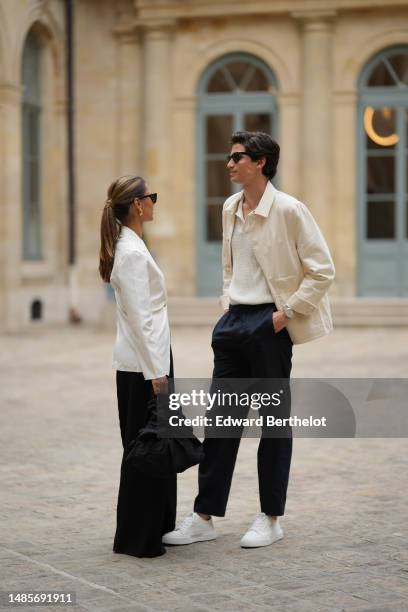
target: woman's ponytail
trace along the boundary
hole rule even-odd
[[[108,200],[103,210],[100,231],[101,242],[99,264],[99,272],[103,280],[108,283],[109,282],[114,260],[115,246],[120,233],[120,225],[114,214],[112,206],[112,202]]]

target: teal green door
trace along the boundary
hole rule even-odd
[[[276,137],[276,108],[273,94],[275,81],[272,74],[259,59],[243,54],[224,57],[211,66],[202,79],[199,90],[198,132],[197,145],[197,228],[196,235],[197,279],[196,288],[198,296],[212,296],[221,294],[222,286],[221,246],[222,234],[222,206],[226,198],[241,187],[230,182],[226,166],[226,155],[230,150],[230,141],[232,133],[238,130],[261,131],[269,133]]]
[[[408,55],[407,48],[394,48],[381,53],[367,67],[360,96],[359,117],[359,188],[358,227],[358,294],[362,296],[408,296],[408,187],[407,183],[408,161]]]

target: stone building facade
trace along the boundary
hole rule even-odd
[[[65,20],[63,0],[0,0],[0,328],[16,331],[38,317],[50,322],[66,321],[69,304],[76,304],[83,319],[98,321],[106,299],[106,291],[97,274],[100,216],[109,183],[120,174],[142,174],[159,197],[155,222],[147,228],[147,241],[165,274],[170,296],[217,295],[220,282],[220,205],[231,189],[224,176],[225,159],[232,129],[268,129],[281,144],[281,160],[277,186],[305,201],[323,229],[334,256],[337,272],[334,296],[408,296],[408,121],[408,0],[390,0],[380,3],[363,0],[74,0],[75,94],[76,263],[68,265],[68,241]]]

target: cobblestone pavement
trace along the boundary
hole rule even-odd
[[[185,547],[171,547],[165,556],[155,559],[139,559],[111,553],[121,452],[113,372],[110,368],[112,334],[88,328],[37,328],[24,335],[2,336],[0,362],[1,423],[0,440],[1,456],[0,589],[18,591],[76,591],[78,604],[70,609],[100,612],[156,610],[176,612],[241,611],[311,612],[345,610],[355,612],[408,611],[408,490],[407,486],[408,448],[407,439],[296,439],[286,513],[282,521],[286,538],[270,547],[248,550],[239,549],[239,539],[258,510],[256,467],[256,440],[242,440],[226,518],[216,520],[219,540]],[[408,329],[342,329],[323,339],[295,348],[293,376],[408,377]],[[207,376],[212,371],[208,329],[173,329],[173,346],[178,377]],[[196,469],[191,470],[179,477],[179,518],[189,511],[196,492]],[[60,611],[62,607],[50,606],[42,609]],[[41,608],[29,606],[21,609],[34,611]]]

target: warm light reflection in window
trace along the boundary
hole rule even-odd
[[[387,135],[382,135],[377,132],[374,127],[374,117],[376,113],[381,115],[381,124],[383,128],[388,123],[392,131],[394,129],[393,120],[393,111],[387,107],[380,109],[375,109],[369,105],[364,112],[364,127],[367,134],[372,141],[381,146],[387,147],[395,145],[399,140],[399,136],[395,132]]]

